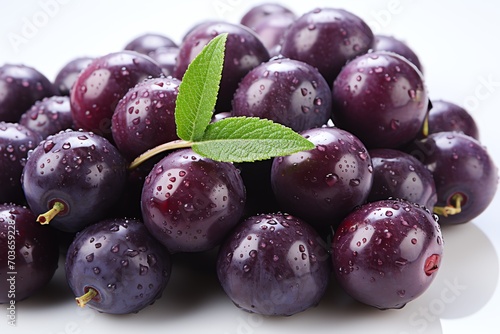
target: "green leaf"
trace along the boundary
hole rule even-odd
[[[268,159],[274,157],[287,155],[301,151],[309,150],[315,148],[314,144],[291,129],[282,125],[266,119],[262,119],[254,117],[229,117],[208,125],[203,138],[199,141],[193,143],[192,149],[199,154],[214,160],[230,162],[248,162]]]
[[[175,119],[178,137],[187,141],[195,141],[201,139],[204,132],[211,119],[217,98],[223,65],[224,57],[225,44],[227,37],[227,32],[217,36],[210,41],[189,65],[181,81],[176,102],[175,115]]]

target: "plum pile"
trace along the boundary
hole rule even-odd
[[[375,35],[367,24],[355,14],[338,8],[316,8],[300,15],[281,5],[269,3],[253,7],[236,23],[215,21],[197,22],[178,45],[166,35],[140,34],[118,51],[95,58],[79,57],[62,66],[53,83],[34,68],[8,63],[0,67],[0,202],[0,295],[0,303],[9,303],[7,274],[15,258],[19,280],[16,301],[31,297],[50,281],[58,262],[57,232],[69,233],[72,239],[64,254],[66,279],[78,303],[108,314],[137,313],[160,298],[175,267],[170,258],[175,253],[219,251],[214,271],[230,301],[245,311],[277,316],[290,316],[319,304],[333,280],[356,301],[381,309],[398,309],[419,296],[429,287],[440,267],[445,247],[440,226],[467,223],[480,215],[491,202],[497,190],[498,169],[479,138],[479,130],[472,116],[461,106],[432,96],[426,89],[422,62],[407,44],[391,36]],[[133,170],[128,163],[148,149],[177,139],[175,116],[176,101],[186,69],[211,39],[227,32],[220,90],[212,121],[241,116],[265,118],[293,129],[314,144],[314,149],[261,161],[237,163],[215,161],[185,148],[162,153]]]

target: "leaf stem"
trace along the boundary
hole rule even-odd
[[[143,162],[157,154],[167,151],[180,148],[187,148],[192,146],[195,143],[191,141],[179,140],[174,141],[170,142],[159,145],[145,152],[139,156],[135,159],[129,164],[128,169],[133,169],[139,166]]]

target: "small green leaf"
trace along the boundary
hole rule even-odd
[[[187,141],[195,141],[200,139],[211,119],[217,98],[223,65],[224,57],[225,44],[227,37],[227,33],[216,36],[209,42],[190,64],[181,81],[177,98],[175,112],[175,119],[178,137]]]
[[[274,157],[287,155],[301,151],[309,150],[315,148],[314,144],[291,129],[282,125],[266,119],[262,119],[254,117],[229,117],[208,125],[203,138],[199,141],[193,143],[192,149],[199,154],[214,160],[230,162],[248,162],[268,159]]]

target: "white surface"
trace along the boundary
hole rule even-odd
[[[200,262],[192,266],[174,266],[173,277],[161,300],[135,315],[123,316],[110,316],[77,307],[60,271],[44,292],[17,304],[17,327],[7,326],[7,317],[0,317],[0,332],[5,333],[126,333],[149,332],[174,333],[230,333],[263,334],[280,332],[295,333],[446,333],[498,333],[497,320],[500,307],[499,268],[500,230],[496,209],[500,204],[499,194],[486,212],[468,224],[443,229],[446,249],[442,267],[433,285],[425,294],[401,310],[379,311],[354,303],[333,285],[318,307],[288,318],[265,318],[238,310],[226,297],[212,274],[200,268]],[[285,4],[299,14],[317,7],[332,6],[349,10],[365,19],[376,33],[391,34],[406,41],[417,53],[424,66],[427,86],[432,99],[446,99],[468,108],[479,124],[482,141],[500,166],[500,135],[497,112],[500,106],[500,68],[498,64],[500,23],[498,16],[500,5],[493,1],[433,1],[429,0],[325,1],[314,0]],[[237,22],[243,13],[260,1],[230,0],[190,1],[122,1],[30,0],[2,2],[0,13],[0,63],[22,63],[35,67],[51,79],[67,61],[82,55],[97,56],[122,49],[129,40],[145,32],[160,32],[179,42],[186,31],[195,23],[210,18]],[[16,48],[11,40],[15,35],[25,38]],[[36,29],[28,30],[29,22],[37,24]]]

